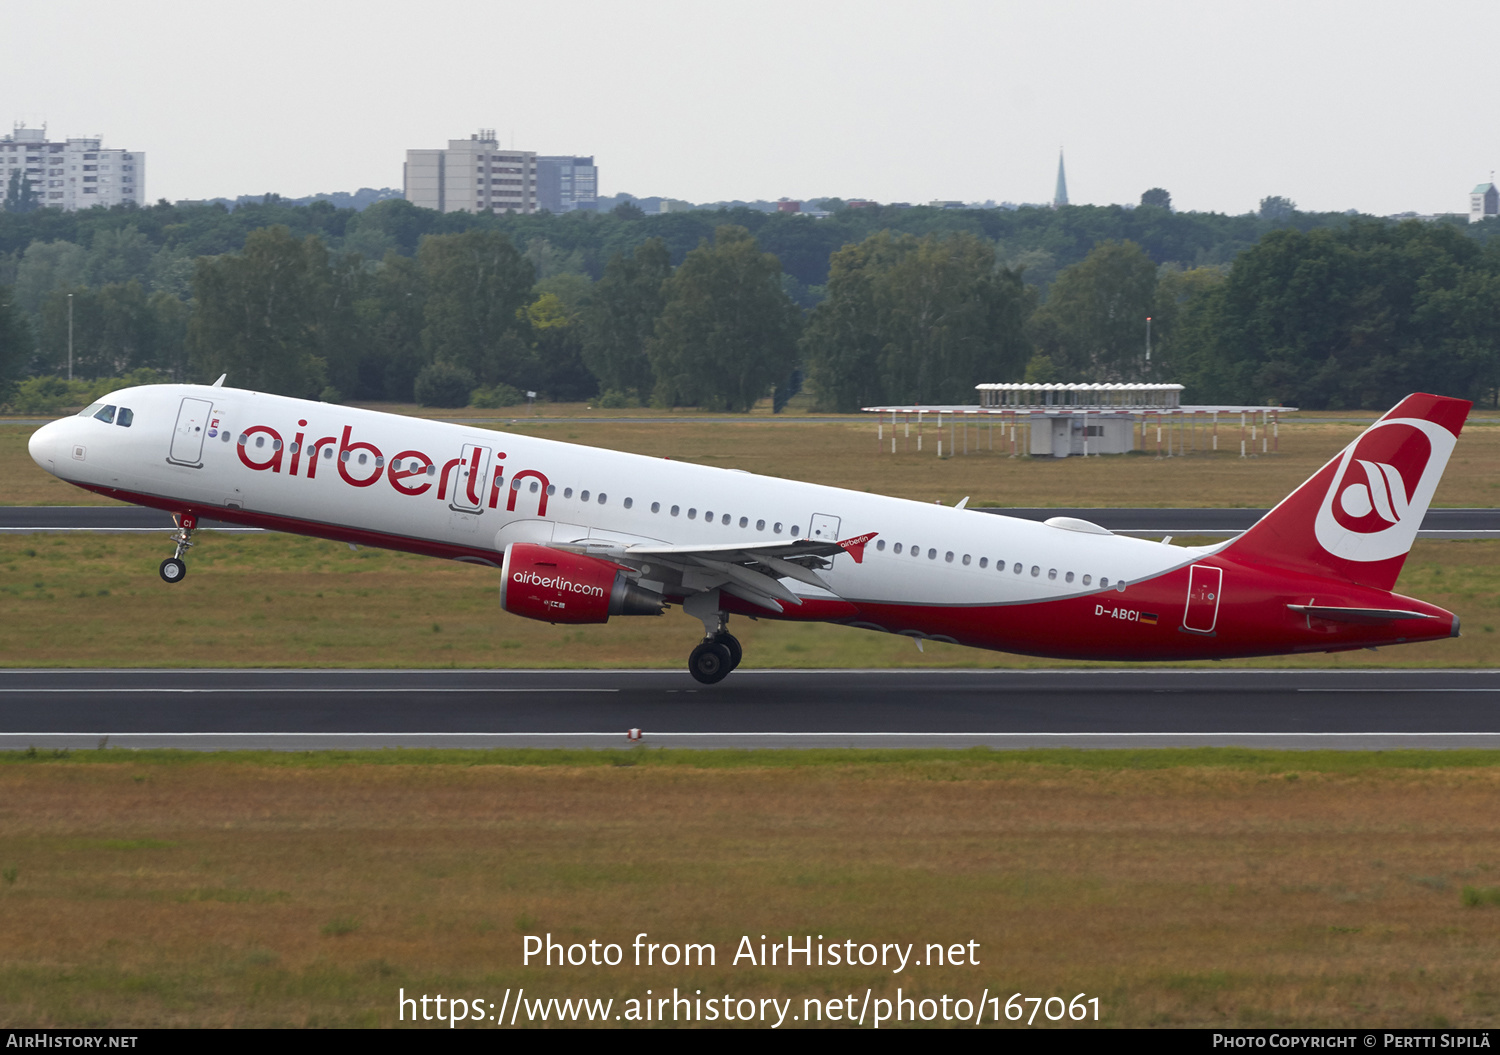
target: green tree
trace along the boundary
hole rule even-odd
[[[534,366],[524,314],[536,277],[533,265],[518,252],[508,236],[495,231],[475,230],[459,234],[427,236],[417,251],[426,290],[423,339],[428,360],[444,362],[470,371],[481,385],[523,382]]]
[[[781,266],[774,256],[761,252],[754,238],[742,227],[727,225],[717,228],[713,243],[706,241],[690,252],[665,285],[665,304],[647,351],[656,379],[655,400],[662,405],[695,405],[714,410],[747,411],[790,373],[796,358],[800,312],[781,290]]]
[[[1033,332],[1038,352],[1047,356],[1073,380],[1096,382],[1140,381],[1146,378],[1145,354],[1147,318],[1156,315],[1157,266],[1134,242],[1106,242],[1095,247],[1082,262],[1061,272],[1052,285],[1046,302],[1033,318]]]
[[[4,212],[19,214],[29,213],[41,208],[41,204],[30,182],[23,177],[22,171],[18,169],[11,172],[4,201]]]
[[[1217,401],[1286,403],[1311,408],[1386,407],[1414,389],[1479,399],[1491,396],[1500,380],[1500,247],[1481,247],[1451,226],[1410,221],[1396,226],[1368,221],[1305,233],[1288,228],[1273,232],[1238,258],[1221,288],[1204,299],[1190,352],[1194,398]]]
[[[277,225],[251,232],[242,253],[199,259],[193,280],[197,307],[189,326],[188,335],[193,372],[204,379],[227,372],[235,386],[315,399],[328,383],[324,346],[332,285],[327,249],[317,235],[297,240],[286,227]]]
[[[1269,196],[1260,200],[1258,214],[1261,219],[1274,221],[1289,219],[1295,212],[1297,207],[1295,202],[1283,196]]]
[[[71,293],[73,362],[72,371],[74,378],[116,378],[135,369],[157,366],[156,324],[144,290],[139,281],[112,283],[94,290],[85,286],[51,292],[41,310],[40,359],[45,371],[64,375],[68,368],[69,301]]]
[[[881,232],[835,253],[826,298],[814,312],[803,340],[804,356],[821,404],[843,411],[883,402],[972,402],[975,383],[1018,376],[1030,356],[1024,325],[1033,304],[1021,281],[1021,272],[998,265],[993,245],[966,233],[918,238]]]
[[[569,307],[560,296],[552,292],[541,292],[539,297],[525,309],[531,327],[537,363],[536,388],[547,401],[576,402],[592,398],[599,390],[598,382],[584,361],[582,330],[578,311]]]
[[[630,395],[642,403],[650,399],[656,381],[646,349],[665,304],[664,285],[671,274],[670,256],[664,240],[655,237],[638,246],[631,255],[617,254],[611,258],[593,292],[583,319],[583,359],[604,390]]]
[[[32,335],[25,314],[15,301],[13,291],[8,287],[0,286],[0,399],[7,397],[13,382],[26,366],[32,355]]]
[[[167,373],[173,379],[180,382],[187,381],[190,376],[187,336],[191,314],[189,306],[172,293],[164,290],[158,290],[150,295],[147,303],[153,335],[154,354],[150,365]]]
[[[1142,193],[1139,204],[1143,206],[1159,207],[1171,211],[1171,194],[1161,187],[1154,187]]]
[[[36,240],[28,245],[18,265],[15,289],[16,299],[25,310],[34,316],[40,312],[44,301],[54,290],[75,288],[87,284],[88,252],[76,244],[62,240],[47,242]]]
[[[88,285],[99,286],[111,283],[145,282],[150,271],[156,249],[134,223],[121,228],[100,227],[96,229],[88,252],[86,278]]]
[[[405,402],[414,399],[414,382],[428,362],[423,350],[425,290],[422,273],[416,261],[390,250],[376,269],[372,280],[354,306],[357,329],[364,346],[357,362],[358,381],[348,390],[352,397]]]

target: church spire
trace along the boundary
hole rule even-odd
[[[1069,204],[1064,166],[1063,153],[1060,147],[1059,154],[1059,161],[1055,193],[1053,203],[1054,208]]]

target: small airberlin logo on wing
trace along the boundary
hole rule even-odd
[[[1378,422],[1342,453],[1316,519],[1314,532],[1320,545],[1332,555],[1358,562],[1380,561],[1405,554],[1411,546],[1457,438],[1442,425],[1421,419],[1403,418]]]
[[[594,597],[604,597],[604,591],[600,586],[583,583],[578,583],[560,576],[543,576],[531,571],[517,571],[512,574],[512,580],[518,584],[533,585],[548,589]]]

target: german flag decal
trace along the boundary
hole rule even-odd
[[[1155,625],[1158,620],[1158,614],[1142,612],[1139,618],[1139,622],[1150,625]]]

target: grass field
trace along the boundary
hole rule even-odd
[[[101,751],[58,759],[0,756],[0,1006],[7,1026],[395,1026],[397,990],[499,1001],[507,987],[525,987],[528,997],[643,998],[646,989],[794,999],[904,994],[1099,997],[1103,1026],[1494,1026],[1500,1022],[1500,811],[1500,758],[1495,753],[1051,752],[402,753],[215,756]],[[741,935],[878,942],[977,943],[978,967],[781,969],[728,964]],[[713,942],[716,967],[523,968],[522,935],[629,944],[639,931],[659,942]]]
[[[0,666],[245,666],[549,668],[680,667],[702,627],[675,608],[660,618],[618,618],[599,626],[561,627],[523,619],[500,611],[495,569],[293,536],[200,533],[185,581],[168,587],[155,570],[171,549],[162,534],[0,535]],[[1457,612],[1463,621],[1464,637],[1380,650],[1244,661],[1248,666],[1359,667],[1500,667],[1500,541],[1419,541],[1397,588]],[[746,667],[1036,667],[1056,662],[929,642],[922,653],[906,638],[835,626],[734,618],[731,626],[744,645]]]
[[[705,422],[689,415],[621,422],[496,422],[495,428],[543,437],[921,500],[953,503],[968,495],[973,505],[1058,507],[1123,506],[1170,507],[1188,506],[1269,507],[1279,501],[1358,434],[1361,424],[1282,424],[1279,455],[1238,458],[1238,428],[1221,427],[1221,447],[1234,449],[1157,460],[1152,454],[1089,458],[1011,458],[997,427],[993,453],[987,447],[969,456],[936,458],[933,427],[925,429],[924,454],[916,454],[914,436],[909,451],[889,454],[889,423],[885,453],[877,450],[874,416],[855,416],[846,423],[768,421],[754,416],[731,424]],[[1500,506],[1500,427],[1472,424],[1464,433],[1434,499],[1435,506]],[[109,504],[106,500],[59,481],[34,465],[25,448],[33,427],[0,424],[0,505]],[[971,444],[988,444],[988,436],[976,437],[971,429]]]

